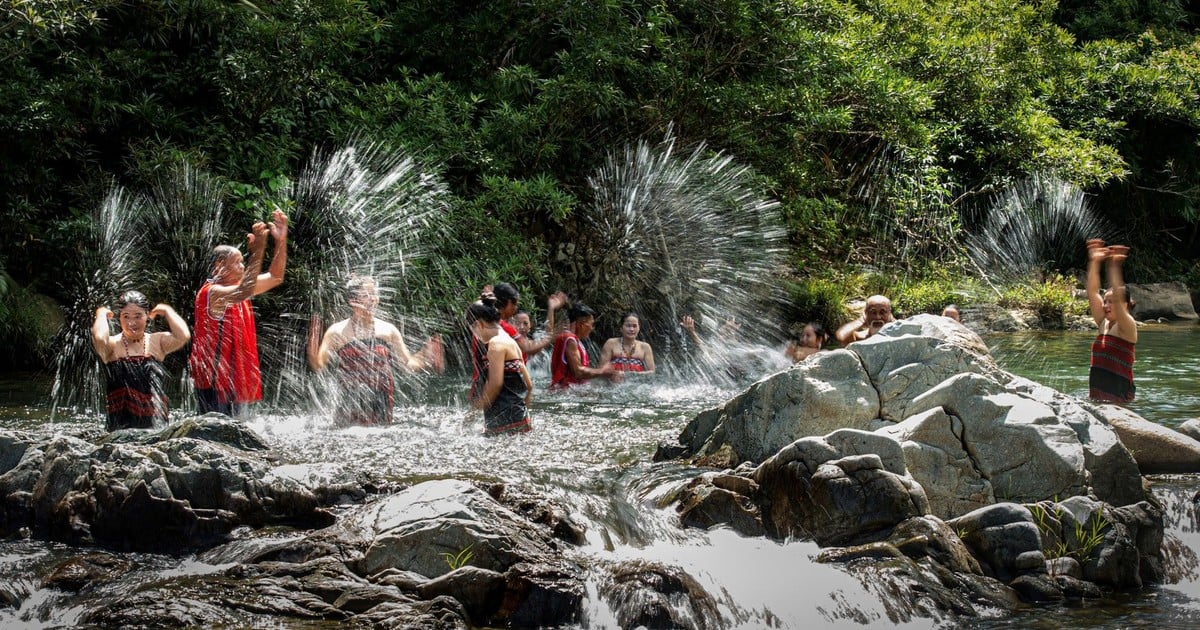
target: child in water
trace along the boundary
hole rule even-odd
[[[805,326],[798,341],[790,341],[784,353],[794,362],[799,362],[822,350],[828,339],[828,334],[820,322],[812,321]]]
[[[1091,314],[1099,330],[1099,334],[1093,343],[1089,383],[1089,396],[1103,402],[1126,403],[1134,400],[1133,366],[1138,335],[1136,322],[1130,313],[1133,303],[1123,279],[1122,266],[1130,248],[1118,245],[1106,246],[1101,238],[1087,241],[1088,263],[1086,284]],[[1103,264],[1109,285],[1108,291],[1101,293],[1101,268]]]

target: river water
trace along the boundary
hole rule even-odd
[[[545,368],[536,371],[535,431],[521,436],[484,439],[479,416],[462,405],[466,376],[449,376],[407,385],[412,403],[397,409],[397,425],[384,428],[333,428],[323,412],[280,407],[266,408],[249,423],[280,453],[299,462],[349,462],[400,483],[447,477],[493,480],[526,487],[563,503],[588,529],[588,542],[577,552],[584,567],[606,560],[645,559],[682,567],[713,595],[733,628],[893,627],[881,600],[888,597],[870,580],[812,560],[819,550],[814,543],[744,538],[723,529],[709,532],[680,528],[670,498],[698,471],[676,463],[650,461],[659,442],[672,442],[695,412],[724,402],[771,368],[783,366],[774,348],[742,348],[731,354],[732,364],[751,367],[736,373],[683,374],[636,378],[616,387],[602,385],[566,393],[547,393]],[[972,627],[1047,627],[1118,628],[1147,624],[1164,628],[1200,626],[1200,579],[1193,574],[1174,584],[1152,587],[1140,593],[1082,605],[1037,607],[1012,615],[987,614]],[[1200,368],[1200,326],[1145,328],[1137,348],[1138,402],[1132,407],[1147,418],[1171,426],[1200,415],[1200,389],[1193,378]],[[1001,366],[1071,394],[1086,394],[1088,349],[1091,333],[1022,333],[987,338]],[[44,429],[49,421],[47,378],[9,375],[0,381],[0,424],[9,428]],[[1200,552],[1200,527],[1191,497],[1200,484],[1192,475],[1154,478],[1155,491],[1168,505],[1169,532]],[[0,611],[0,625],[70,626],[75,614],[72,602],[40,590],[18,611]],[[36,542],[0,543],[0,575],[19,576],[24,568],[52,560],[60,548]],[[137,556],[145,574],[207,572],[221,569],[189,558]],[[593,589],[583,627],[614,627],[615,618]],[[103,424],[98,412],[57,413],[55,422]],[[930,628],[945,620],[920,619],[909,625]]]

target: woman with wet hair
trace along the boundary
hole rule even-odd
[[[655,362],[652,348],[649,343],[637,339],[640,329],[640,319],[636,313],[631,312],[622,317],[621,336],[608,339],[602,348],[600,362],[602,366],[611,365],[615,371],[651,374],[655,373]]]
[[[150,428],[166,422],[168,408],[164,385],[165,375],[163,364],[166,355],[183,347],[190,339],[189,327],[173,308],[163,303],[151,308],[148,299],[139,291],[127,291],[115,302],[115,311],[106,306],[97,307],[91,333],[92,345],[103,364],[107,390],[106,407],[108,431],[129,428]],[[158,316],[166,320],[168,331],[148,333],[148,323]],[[111,321],[115,316],[120,328],[119,334],[111,335]]]
[[[1135,386],[1133,380],[1133,367],[1138,336],[1137,324],[1130,312],[1134,304],[1123,279],[1122,267],[1130,248],[1119,245],[1106,246],[1102,239],[1091,239],[1087,241],[1088,263],[1086,282],[1090,311],[1100,333],[1092,345],[1091,365],[1089,376],[1089,396],[1096,400],[1115,403],[1133,402],[1135,395]],[[1101,265],[1104,265],[1110,289],[1101,293]]]
[[[484,411],[485,435],[489,436],[530,431],[531,425],[528,410],[532,403],[532,382],[522,356],[521,348],[501,326],[501,314],[495,306],[497,298],[486,292],[479,300],[468,307],[466,320],[473,339],[472,355],[477,367],[477,375],[472,385],[470,397],[472,406]]]
[[[375,316],[379,295],[375,280],[368,276],[354,276],[347,283],[346,298],[351,310],[350,317],[331,325],[322,337],[320,318],[314,317],[311,322],[307,348],[308,363],[311,369],[319,372],[332,360],[336,360],[339,402],[335,410],[335,421],[339,426],[358,425],[384,425],[393,423],[394,382],[393,366],[411,372],[443,372],[444,356],[440,335],[434,334],[417,354],[410,353],[400,332],[396,326]]]
[[[611,364],[604,364],[597,368],[590,367],[590,359],[582,341],[590,334],[594,327],[595,312],[584,304],[573,304],[568,311],[569,324],[566,329],[555,338],[551,359],[552,389],[559,389],[583,383],[591,379],[603,377],[619,382],[623,374],[615,370]]]

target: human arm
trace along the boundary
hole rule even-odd
[[[696,332],[694,319],[689,315],[685,315],[680,322],[680,326],[685,330],[686,330],[692,342],[698,345],[701,343],[701,340]]]
[[[429,372],[440,374],[444,373],[444,348],[440,334],[434,333],[428,340],[420,352],[420,356],[423,362],[423,369]]]
[[[521,365],[522,376],[526,386],[526,394],[524,400],[527,414],[532,404],[533,398],[533,385],[531,377],[526,364],[523,361]]]
[[[93,348],[103,364],[113,360],[114,356],[110,342],[111,328],[109,321],[113,316],[113,312],[106,306],[101,306],[96,309],[94,321],[91,330],[91,339]]]
[[[267,273],[259,273],[253,295],[258,295],[277,287],[283,283],[286,268],[287,252],[288,218],[281,210],[277,209],[273,212],[272,222],[269,228],[269,232],[274,242],[274,246],[271,263]]]
[[[150,318],[161,317],[167,322],[168,332],[155,333],[162,356],[158,357],[161,361],[168,354],[180,349],[190,341],[191,336],[189,328],[181,316],[171,307],[165,304],[158,304],[149,313]]]
[[[1113,320],[1116,325],[1109,331],[1123,339],[1132,343],[1137,343],[1137,324],[1130,311],[1127,292],[1122,270],[1123,264],[1127,257],[1128,247],[1116,245],[1108,247],[1109,255],[1106,261],[1106,272],[1110,285],[1110,306]]]
[[[322,336],[322,323],[319,315],[314,314],[310,319],[310,323],[306,346],[306,354],[309,367],[314,371],[321,371],[327,363],[329,354],[327,336]]]
[[[1088,259],[1087,263],[1086,286],[1090,313],[1097,327],[1103,330],[1105,318],[1101,288],[1101,267],[1108,254],[1108,248],[1104,247],[1104,242],[1099,239],[1092,239],[1087,242],[1087,253]]]
[[[857,318],[839,327],[835,334],[835,338],[844,346],[863,338],[860,334],[861,329],[866,325],[866,317],[864,313]]]
[[[644,373],[653,374],[656,370],[654,359],[653,350],[649,343],[645,342],[641,342],[645,349],[645,368]]]
[[[250,254],[249,260],[245,267],[242,277],[237,285],[227,285],[214,282],[209,290],[209,314],[215,318],[220,318],[226,309],[230,306],[255,295],[256,287],[260,275],[264,250],[266,244],[267,226],[259,221],[252,226],[252,230],[247,236],[248,247]]]
[[[569,371],[575,379],[591,379],[601,377],[607,377],[616,380],[620,380],[620,373],[614,370],[611,364],[602,363],[600,367],[593,368],[582,365],[580,342],[573,339],[566,347],[564,351]]]
[[[616,345],[620,342],[619,338],[611,338],[605,342],[601,350],[599,361],[599,366],[604,366],[610,364],[616,349]]]
[[[488,409],[497,397],[503,385],[505,363],[508,358],[508,352],[504,343],[499,343],[495,340],[488,344],[488,368],[486,381],[483,390],[472,404],[478,409]]]

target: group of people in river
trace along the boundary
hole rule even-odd
[[[148,428],[167,419],[164,357],[192,342],[188,364],[199,412],[241,416],[263,395],[255,317],[250,300],[283,284],[286,268],[289,219],[277,209],[269,222],[255,222],[247,236],[248,262],[236,246],[220,245],[212,250],[209,275],[195,295],[193,329],[166,303],[154,306],[138,291],[123,292],[112,308],[97,307],[91,333],[93,347],[102,362],[107,388],[107,429]],[[519,309],[519,292],[509,283],[487,286],[465,313],[474,373],[467,398],[472,406],[483,411],[486,435],[529,431],[533,384],[527,365],[530,358],[548,349],[552,389],[564,389],[593,380],[622,381],[627,375],[656,373],[653,347],[639,338],[642,323],[637,313],[628,313],[621,319],[620,336],[608,339],[594,359],[584,343],[595,326],[596,311],[558,291],[547,299],[546,337],[535,339],[532,314]],[[338,425],[390,425],[394,400],[393,371],[443,373],[445,347],[436,333],[416,353],[410,352],[398,327],[375,316],[380,296],[374,279],[356,275],[347,282],[345,296],[350,315],[324,329],[318,317],[311,319],[306,347],[307,365],[316,373],[335,363],[340,396],[334,418]],[[1134,400],[1132,368],[1138,328],[1130,313],[1132,303],[1121,273],[1129,248],[1093,239],[1088,241],[1087,289],[1090,309],[1100,333],[1092,347],[1090,394],[1095,399],[1121,403]],[[879,295],[868,297],[862,315],[838,328],[833,336],[844,346],[870,337],[895,319],[889,298]],[[825,349],[830,337],[820,322],[809,322],[784,351],[796,363]],[[692,317],[684,316],[679,325],[693,343],[700,343]],[[149,323],[156,318],[164,319],[167,330],[148,334]],[[274,243],[269,270],[262,272],[268,238]],[[959,307],[949,304],[941,315],[960,321]],[[1111,288],[1100,292],[1102,266]],[[731,319],[724,328],[734,332],[739,325]],[[113,334],[111,320],[116,318],[120,331]]]

